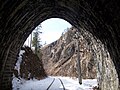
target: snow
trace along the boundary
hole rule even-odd
[[[22,56],[25,51],[24,50],[20,50],[19,56],[14,69],[15,69],[19,72],[17,73],[20,74],[20,65],[22,61]]]
[[[92,88],[95,86],[97,86],[97,80],[95,79],[88,79],[84,80],[83,78],[82,85],[79,85],[78,80],[79,79],[73,79],[69,77],[60,77],[54,76],[50,76],[46,78],[41,80],[33,79],[34,80],[30,79],[32,80],[16,79],[18,78],[14,77],[12,82],[13,86],[13,90],[47,90],[48,86],[50,85],[54,78],[55,78],[55,80],[49,89],[50,90],[63,90],[63,87],[59,79],[61,79],[63,83],[66,90],[93,90]]]
[[[15,77],[14,73],[13,75],[12,86],[13,90],[64,90],[62,85],[59,79],[61,79],[64,85],[65,89],[66,90],[93,90],[92,88],[95,86],[97,86],[97,79],[84,79],[82,80],[82,84],[81,86],[78,82],[78,79],[76,78],[72,79],[74,78],[67,77],[55,76],[50,76],[44,79],[40,80],[34,79],[26,80],[20,77],[19,78],[19,79]],[[20,65],[22,61],[22,56],[25,51],[23,50],[21,50],[19,54],[19,56],[16,64],[15,69],[18,70],[19,75],[20,73]],[[54,80],[55,80],[52,85],[51,85],[49,89],[47,89],[52,82]]]

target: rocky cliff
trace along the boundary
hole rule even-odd
[[[43,47],[42,50],[42,54],[43,54],[42,58],[44,66],[45,69],[49,76],[50,75],[59,75],[63,76],[78,77],[77,66],[78,50],[79,49],[80,53],[80,59],[82,71],[82,77],[85,78],[96,78],[97,75],[96,70],[96,64],[92,50],[90,46],[89,45],[90,41],[88,40],[87,42],[85,39],[81,34],[81,33],[76,30],[78,29],[72,28],[66,30],[58,40],[50,44]],[[77,46],[78,44],[79,41],[79,48]]]
[[[70,30],[68,30],[64,33],[62,35],[58,40],[42,48],[43,57],[42,57],[45,69],[48,73],[50,75],[61,75],[65,76],[76,77],[78,76],[77,69],[77,59],[78,55],[77,54],[80,49],[80,59],[82,70],[82,77],[85,78],[97,78],[98,84],[100,90],[119,90],[118,87],[119,86],[118,79],[118,75],[115,68],[114,64],[108,50],[107,46],[105,45],[99,40],[89,32],[84,29],[80,28],[79,32],[74,28],[70,28]],[[77,44],[79,41],[79,49],[78,51]]]
[[[17,62],[14,70],[14,75],[19,78],[29,79],[34,78],[38,79],[42,79],[46,77],[47,77],[47,75],[43,67],[43,64],[41,58],[40,58],[35,54],[33,52],[30,47],[24,46],[26,47],[22,47],[21,50],[25,51],[24,52],[23,54],[19,54],[18,61],[17,59],[18,64]],[[20,59],[21,57],[21,61]]]

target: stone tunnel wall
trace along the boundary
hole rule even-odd
[[[16,57],[17,54],[13,56],[10,51],[14,52],[14,53],[18,53],[19,48],[21,47],[28,36],[33,29],[40,23],[45,20],[49,18],[55,17],[64,19],[71,23],[71,24],[79,29],[80,27],[88,31],[98,38],[104,45],[109,52],[110,55],[113,62],[118,75],[119,81],[120,82],[120,31],[120,11],[119,0],[92,0],[94,1],[86,0],[16,0],[0,0],[0,63],[2,64],[0,70],[0,85],[4,86],[4,88],[9,88],[11,81],[10,83],[12,73],[12,69],[14,66],[15,61]],[[10,61],[12,61],[9,66],[8,65]],[[14,57],[13,59],[13,60],[9,58]],[[7,68],[7,64],[8,66],[10,68]],[[6,73],[11,72],[8,74]],[[106,66],[107,68],[107,63]]]
[[[97,74],[98,78],[99,85],[101,89],[102,90],[118,90],[119,85],[118,76],[117,72],[116,71],[115,67],[111,58],[108,52],[105,48],[104,45],[101,45],[101,48],[97,48],[97,54],[98,52],[97,57],[98,61],[97,59],[98,62],[97,63],[98,70],[97,68],[98,72],[98,76]]]
[[[17,53],[17,52],[18,51],[14,50],[9,49],[8,52],[10,53],[4,54],[9,58],[6,58],[4,63],[2,67],[2,69],[0,75],[0,79],[1,83],[0,81],[0,86],[2,90],[11,89],[12,88],[12,84],[11,84],[13,72],[14,68],[13,67],[15,64]],[[3,69],[3,67],[4,67],[4,68]],[[6,86],[7,86],[7,87],[6,88]]]
[[[86,31],[81,29],[81,34],[83,37],[84,39],[85,37],[86,42],[89,43],[89,47],[93,48],[92,49],[92,52],[95,54],[93,55],[96,62],[97,72],[97,77],[98,85],[100,90],[119,90],[119,84],[118,75],[113,62],[107,49],[105,45],[103,44],[102,43],[102,42],[94,37],[93,36],[93,35]]]

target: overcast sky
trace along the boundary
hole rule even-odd
[[[47,45],[48,44],[58,39],[59,39],[59,38],[64,30],[71,27],[71,25],[66,21],[62,19],[54,18],[46,20],[45,21],[41,23],[42,29],[43,34],[42,32],[41,37],[41,38],[44,43],[46,40]]]
[[[62,19],[56,18],[50,18],[52,19],[48,19],[42,22],[41,25],[42,26],[41,30],[42,34],[41,33],[40,37],[43,45],[46,41],[47,44],[49,44],[53,42],[58,39],[59,39],[59,38],[64,30],[71,27],[71,24],[66,21]],[[25,44],[29,45],[28,44],[29,40],[28,42],[28,39]]]

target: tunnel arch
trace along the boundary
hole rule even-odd
[[[120,83],[120,55],[119,57],[120,51],[120,46],[119,48],[120,42],[120,21],[119,23],[120,17],[120,9],[119,5],[118,0],[114,1],[110,0],[111,1],[103,0],[94,1],[84,0],[67,0],[69,1],[61,0],[34,0],[36,1],[30,0],[16,0],[18,1],[12,0],[0,0],[0,24],[1,22],[0,29],[0,63],[2,64],[0,68],[0,77],[1,81],[0,83],[1,87],[11,88],[11,78],[13,67],[15,63],[17,54],[20,49],[20,48],[24,43],[27,38],[34,28],[40,23],[47,19],[52,18],[61,18],[67,21],[72,25],[79,29],[82,28],[90,32],[91,33],[103,43],[107,48],[109,52],[114,64],[118,75],[119,81]]]

